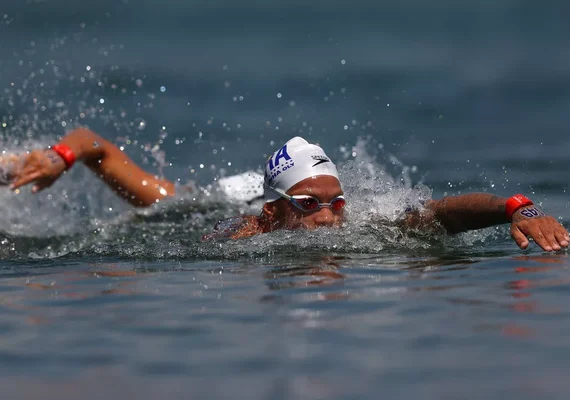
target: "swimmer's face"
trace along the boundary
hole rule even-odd
[[[324,207],[318,210],[310,212],[302,211],[287,200],[282,198],[273,202],[264,204],[264,212],[272,226],[271,230],[278,229],[314,229],[322,226],[335,227],[340,226],[344,217],[344,208],[339,211],[334,211],[330,208]],[[339,181],[336,177],[321,175],[323,176],[311,177],[303,180],[292,187],[287,192],[288,195],[307,195],[315,197],[321,203],[329,203],[334,199],[343,194]]]

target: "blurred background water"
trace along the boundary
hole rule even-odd
[[[535,247],[523,255],[509,239],[507,226],[451,237],[409,237],[394,229],[366,219],[370,214],[390,220],[407,200],[484,190],[506,196],[519,192],[527,194],[568,227],[570,43],[570,6],[566,2],[494,1],[307,2],[102,0],[73,3],[66,0],[21,1],[4,0],[0,6],[0,134],[2,150],[15,151],[45,146],[81,123],[116,143],[145,168],[181,183],[178,199],[147,210],[132,210],[80,166],[38,196],[0,190],[0,364],[2,387],[8,397],[113,398],[131,395],[143,398],[340,398],[489,398],[566,398],[569,355],[564,333],[568,326],[568,255],[542,255]],[[219,219],[242,212],[258,213],[259,204],[237,204],[217,195],[213,183],[219,177],[260,168],[269,154],[295,134],[319,143],[340,164],[354,223],[339,232],[279,233],[231,243],[204,246],[198,240]],[[181,186],[192,180],[202,190],[186,195]],[[365,174],[353,167],[366,164]]]

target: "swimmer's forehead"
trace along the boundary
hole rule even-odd
[[[290,195],[309,195],[321,198],[335,197],[343,194],[343,192],[339,181],[336,177],[330,176],[317,176],[305,179],[295,185],[289,190],[286,192]]]

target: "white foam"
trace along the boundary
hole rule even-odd
[[[264,176],[254,171],[247,171],[247,172],[231,176],[218,179],[218,185],[229,201],[244,202],[250,202],[264,196],[263,182]]]

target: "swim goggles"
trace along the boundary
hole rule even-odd
[[[275,188],[265,185],[265,188],[272,191],[288,201],[303,212],[311,212],[320,210],[322,208],[328,208],[335,212],[341,211],[345,207],[346,203],[345,197],[341,195],[332,199],[330,203],[322,203],[315,197],[308,195],[289,195]]]

